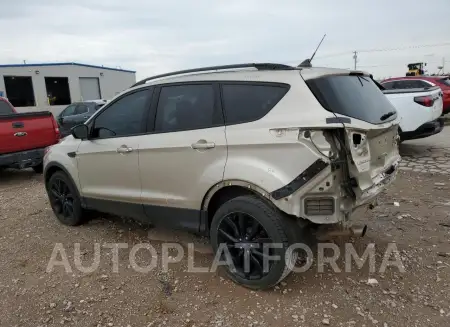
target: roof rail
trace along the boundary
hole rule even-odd
[[[245,64],[239,64],[227,65],[204,67],[200,68],[183,70],[157,75],[150,77],[144,79],[136,83],[131,86],[132,87],[145,84],[147,81],[171,76],[184,74],[198,72],[203,72],[217,70],[237,69],[244,68],[255,68],[258,70],[293,70],[298,69],[288,65],[272,63],[249,63]]]

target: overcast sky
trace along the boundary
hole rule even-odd
[[[0,28],[1,34],[0,63],[30,63],[71,61],[137,70],[137,78],[168,71],[208,65],[250,62],[279,62],[295,65],[310,56],[323,34],[328,34],[312,65],[353,68],[352,50],[362,50],[403,48],[395,51],[359,52],[358,67],[372,72],[377,77],[404,75],[407,62],[427,61],[429,73],[435,72],[446,55],[450,72],[450,0],[432,0],[425,2],[414,0],[341,0],[337,1],[319,0],[308,1],[304,0],[225,0],[165,0],[161,1],[121,0],[0,0]],[[444,46],[413,48],[407,47],[448,43]]]

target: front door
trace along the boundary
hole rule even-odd
[[[156,89],[155,94],[159,93],[156,109],[156,115],[153,133],[143,137],[140,144],[139,159],[140,172],[142,185],[142,202],[149,219],[156,224],[174,228],[181,228],[193,230],[198,230],[200,223],[200,213],[203,197],[212,186],[222,180],[227,156],[227,147],[222,113],[218,101],[218,88],[211,84],[196,84],[169,85]]]
[[[83,140],[76,154],[82,195],[90,206],[102,211],[131,216],[135,216],[135,210],[140,208],[141,185],[139,173],[139,145],[140,139],[145,131],[144,117],[148,109],[152,91],[148,89],[142,89],[124,95],[104,108],[90,124],[91,135],[89,140]]]

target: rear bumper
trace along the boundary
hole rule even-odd
[[[444,120],[443,118],[439,118],[435,120],[430,122],[425,123],[415,130],[410,132],[404,132],[400,133],[400,137],[402,141],[407,140],[411,140],[416,139],[423,138],[440,133],[444,127]]]
[[[0,155],[0,167],[5,167],[21,169],[27,168],[39,165],[43,162],[44,150],[46,148],[37,149],[7,154]]]

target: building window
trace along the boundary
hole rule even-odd
[[[28,107],[35,106],[35,100],[32,79],[30,76],[4,76],[5,89],[7,97],[11,104],[15,107]]]
[[[45,82],[48,102],[50,106],[57,105],[66,105],[71,104],[71,99],[70,95],[68,77],[45,77]]]

